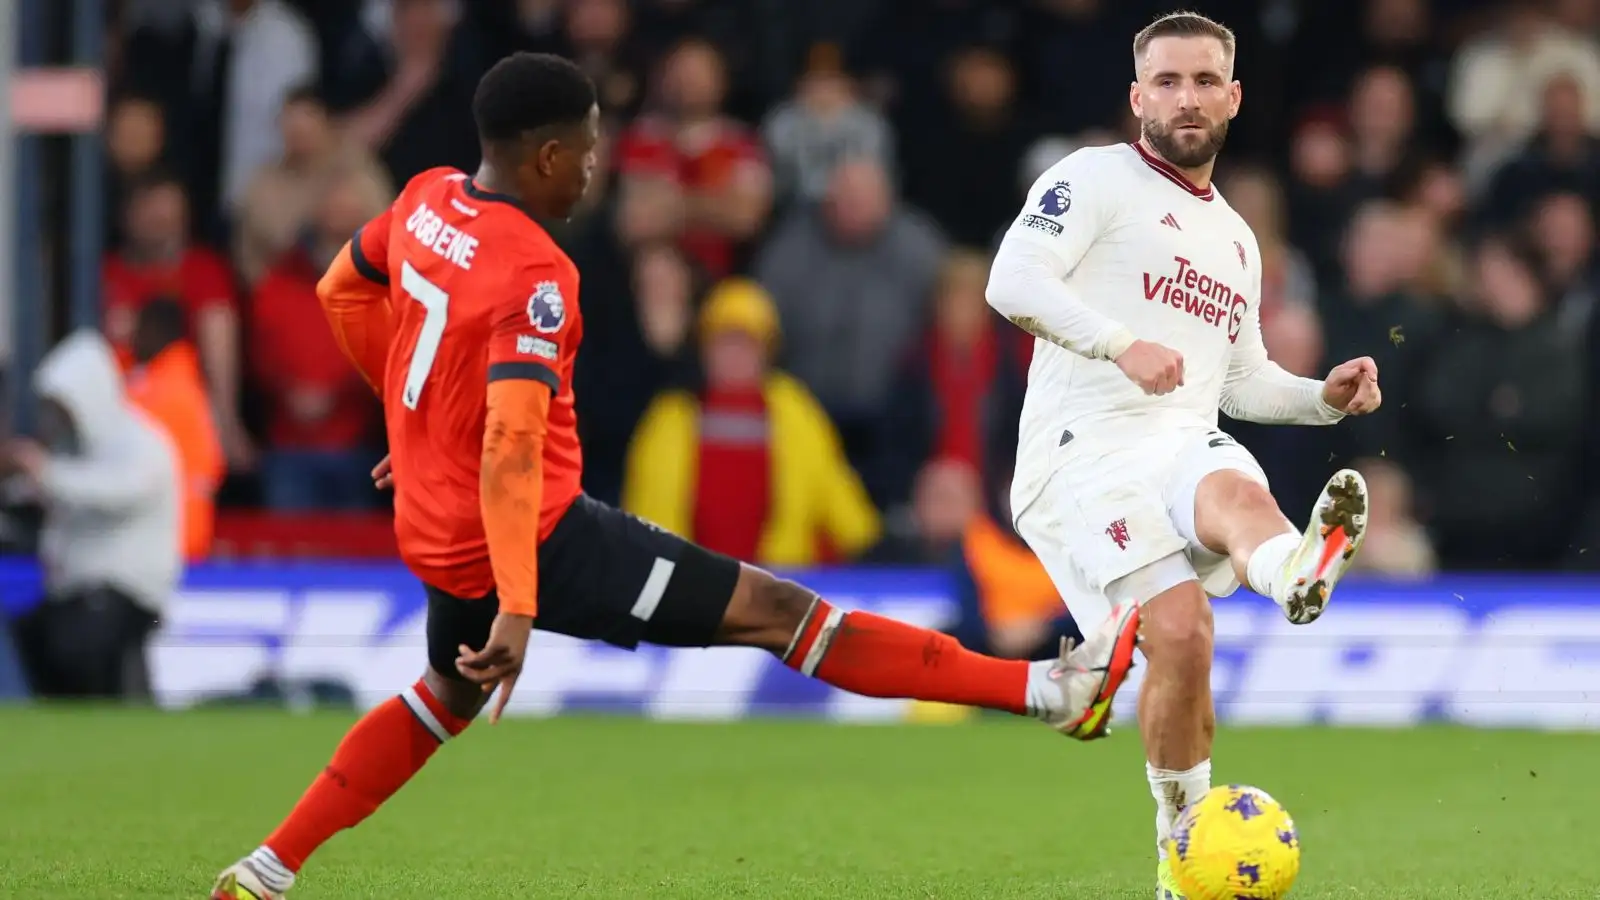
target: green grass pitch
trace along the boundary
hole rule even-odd
[[[607,898],[916,900],[1138,898],[1153,896],[1152,808],[1136,736],[1130,729],[1096,745],[1077,745],[1035,725],[1000,721],[948,726],[836,726],[795,722],[666,725],[625,719],[571,718],[476,725],[363,827],[335,838],[308,866],[291,898]],[[1600,736],[1433,730],[1222,729],[1215,754],[1217,780],[1256,784],[1284,801],[1299,823],[1306,853],[1296,899],[1484,898],[1596,898],[1593,806]],[[351,720],[345,715],[241,711],[171,714],[101,709],[0,710],[0,898],[202,898],[214,873],[253,846],[293,803]]]

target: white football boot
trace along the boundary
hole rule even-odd
[[[1369,503],[1366,483],[1360,473],[1344,468],[1331,477],[1316,503],[1308,526],[1297,549],[1290,555],[1279,578],[1274,599],[1289,620],[1296,624],[1306,624],[1316,620],[1324,611],[1335,586],[1347,571],[1364,538]]]
[[[1064,637],[1059,658],[1049,665],[1047,677],[1061,692],[1064,703],[1041,718],[1062,734],[1083,741],[1098,739],[1109,733],[1112,700],[1134,666],[1134,650],[1137,645],[1140,614],[1138,604],[1129,602],[1117,606],[1097,630],[1078,646]]]
[[[209,896],[211,900],[283,900],[287,893],[270,890],[250,858],[246,857],[224,871],[219,875]]]

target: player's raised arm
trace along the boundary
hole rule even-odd
[[[1090,170],[1083,150],[1053,166],[1033,184],[1026,206],[1003,238],[992,266],[986,295],[991,306],[1020,327],[1042,339],[1089,358],[1113,360],[1135,342],[1134,336],[1119,322],[1091,308],[1065,281],[1103,231],[1110,215],[1110,200]]]
[[[1328,405],[1323,398],[1324,382],[1294,375],[1269,359],[1262,335],[1260,316],[1261,276],[1258,268],[1253,280],[1254,302],[1250,307],[1231,350],[1220,402],[1220,409],[1233,419],[1266,424],[1290,424],[1323,425],[1336,423],[1344,417],[1343,412]]]
[[[339,252],[317,286],[317,295],[341,349],[373,389],[381,396],[384,370],[394,328],[389,292],[387,249],[391,212],[387,210],[361,228]]]

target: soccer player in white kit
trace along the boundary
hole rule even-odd
[[[1254,234],[1211,185],[1212,168],[1242,96],[1232,76],[1235,41],[1229,29],[1199,15],[1181,12],[1158,19],[1136,36],[1130,103],[1143,125],[1139,143],[1079,149],[1042,175],[997,252],[988,289],[990,305],[1038,338],[1022,418],[1012,502],[1017,529],[1045,565],[1071,612],[1087,628],[1110,614],[1112,603],[1142,603],[1141,646],[1149,667],[1139,698],[1138,717],[1157,814],[1158,898],[1182,898],[1166,864],[1164,845],[1180,808],[1208,790],[1215,719],[1209,683],[1213,635],[1209,596],[1228,596],[1242,583],[1273,599],[1296,624],[1316,620],[1364,537],[1366,486],[1355,471],[1338,471],[1323,490],[1303,535],[1283,516],[1254,457],[1218,428],[1218,409],[1241,421],[1325,426],[1379,408],[1376,364],[1368,357],[1339,364],[1323,382],[1294,376],[1268,360],[1260,329],[1261,259]]]

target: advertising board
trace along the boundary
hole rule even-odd
[[[1352,580],[1341,587],[1327,616],[1310,626],[1293,626],[1267,601],[1246,591],[1216,602],[1216,661],[1212,680],[1222,722],[1398,726],[1433,720],[1485,727],[1600,729],[1600,580],[1551,576],[1449,576],[1408,584]],[[266,693],[297,704],[330,694],[370,707],[416,679],[424,664],[424,595],[413,578],[399,565],[251,564],[196,566],[168,610],[150,658],[158,701],[172,709]],[[634,653],[539,632],[512,708],[518,714],[547,715],[576,710],[607,710],[671,719],[732,719],[753,715],[797,715],[845,721],[901,721],[910,704],[858,697],[800,677],[763,652],[743,649],[679,650],[645,647]],[[835,603],[937,628],[949,622],[955,610],[943,572],[841,569],[793,574]],[[9,601],[36,593],[36,578],[23,563],[0,563],[0,589]],[[1121,693],[1119,715],[1131,717],[1134,688]]]

